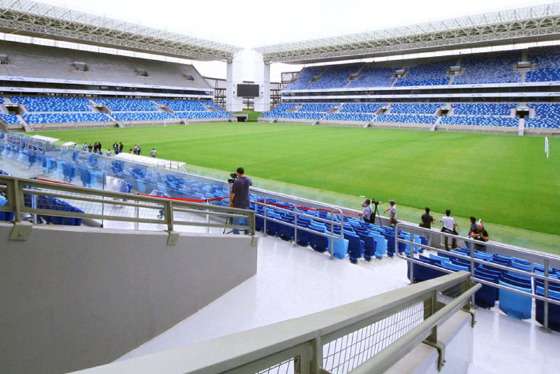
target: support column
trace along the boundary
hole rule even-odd
[[[263,62],[263,68],[262,81],[260,81],[260,87],[259,91],[260,97],[255,99],[255,110],[258,112],[266,112],[270,110],[270,67],[271,67],[269,62]]]

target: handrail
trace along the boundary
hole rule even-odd
[[[90,374],[167,372],[194,373],[216,373],[229,372],[238,373],[257,372],[288,361],[298,369],[293,372],[303,373],[326,373],[336,370],[327,358],[333,357],[330,353],[331,348],[344,341],[354,349],[354,356],[340,355],[334,357],[339,360],[350,360],[355,364],[353,369],[360,373],[360,365],[367,365],[377,369],[389,367],[402,358],[402,354],[410,351],[461,308],[470,308],[470,298],[481,286],[472,284],[468,273],[462,272],[448,275],[313,314],[191,345],[185,348],[118,362],[82,371]],[[372,339],[386,339],[386,348],[367,357],[363,350],[358,353],[358,345],[348,338],[352,333],[369,331]],[[453,289],[461,288],[460,295],[442,307],[438,297],[439,293]],[[403,336],[391,336],[375,330],[380,328],[381,324],[392,324],[403,329]]]
[[[560,279],[554,278],[550,276],[551,261],[559,261],[560,257],[551,254],[530,252],[531,257],[536,258],[540,260],[539,265],[542,265],[544,270],[543,275],[521,269],[492,262],[477,258],[474,255],[473,244],[483,245],[487,244],[474,239],[448,233],[442,232],[440,237],[459,240],[469,244],[469,254],[467,255],[456,253],[437,247],[414,242],[413,240],[405,239],[399,237],[399,229],[405,229],[407,233],[416,231],[422,233],[427,231],[432,232],[430,229],[399,223],[395,229],[395,243],[397,248],[399,243],[404,243],[414,247],[419,247],[427,250],[445,254],[446,257],[452,257],[469,261],[469,268],[472,280],[478,283],[504,290],[521,295],[530,297],[535,300],[543,301],[544,307],[543,325],[547,330],[549,326],[549,304],[560,306],[560,300],[549,297],[550,283],[556,284],[560,284]],[[530,278],[532,286],[530,292],[528,292],[504,285],[490,282],[479,278],[475,275],[476,263],[484,266],[522,275]],[[410,250],[404,255],[397,253],[397,256],[409,262],[409,278],[413,281],[414,266],[422,266],[447,273],[453,271],[420,261],[414,257],[414,250]],[[535,284],[537,279],[543,281],[543,296],[537,294]],[[513,248],[506,248],[510,251],[517,254],[522,258],[528,254],[524,251]],[[495,247],[497,243],[493,243]]]
[[[251,235],[255,235],[255,213],[250,210],[199,203],[173,200],[151,196],[94,189],[71,185],[7,176],[0,176],[0,191],[6,195],[8,202],[6,206],[0,207],[0,211],[13,213],[15,222],[21,222],[23,214],[30,214],[34,216],[46,216],[85,219],[99,219],[103,221],[117,221],[135,223],[147,223],[165,225],[168,232],[173,232],[174,225],[245,230]],[[101,205],[101,211],[78,212],[29,206],[24,205],[25,196],[30,196],[32,200],[39,196],[46,196],[74,202]],[[190,221],[182,220],[175,215],[179,213],[212,217],[213,221]],[[136,216],[118,214],[114,211],[107,213],[105,207],[135,208]],[[160,212],[159,217],[140,217],[139,209],[149,209],[153,213]],[[233,218],[242,218],[246,220],[247,224],[233,224]]]
[[[264,207],[264,211],[261,215],[256,208],[255,211],[255,216],[263,219],[263,231],[266,236],[268,220],[269,221],[277,223],[293,228],[294,232],[294,242],[296,245],[298,238],[298,231],[305,231],[316,235],[325,237],[328,239],[344,239],[344,235],[343,231],[344,221],[342,213],[338,216],[339,220],[337,221],[318,217],[301,211],[288,209],[275,205],[260,201],[256,201],[255,205]],[[307,218],[330,225],[330,229],[325,232],[320,232],[298,225],[298,220],[301,216]],[[268,209],[285,212],[294,215],[294,223],[282,221],[268,216]],[[332,240],[329,240],[328,244],[329,246],[329,253],[333,258],[334,254],[334,245]],[[333,231],[335,226],[340,227],[340,234],[337,234]]]

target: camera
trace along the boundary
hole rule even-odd
[[[374,206],[378,206],[380,203],[380,201],[378,201],[373,198],[371,198],[371,204],[376,205]]]
[[[237,173],[231,173],[230,176],[230,178],[228,178],[228,184],[233,184],[237,178],[238,177]]]

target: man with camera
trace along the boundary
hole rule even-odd
[[[231,173],[231,179],[227,180],[231,183],[230,198],[230,206],[235,208],[244,209],[248,209],[250,205],[249,193],[250,187],[252,184],[251,180],[245,176],[244,168],[240,167],[236,169],[236,173]],[[239,226],[248,225],[246,218],[237,217],[233,219],[233,224]],[[235,234],[239,234],[239,230],[235,227],[232,232]],[[247,230],[245,230],[245,234],[247,234]]]

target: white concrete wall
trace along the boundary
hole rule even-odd
[[[11,224],[0,223],[0,372],[13,374],[22,373],[60,373],[110,362],[176,324],[256,273],[257,247],[248,236],[181,235],[176,246],[166,246],[166,233],[104,230],[73,227],[39,226],[34,228],[30,238],[25,242],[8,241]]]

